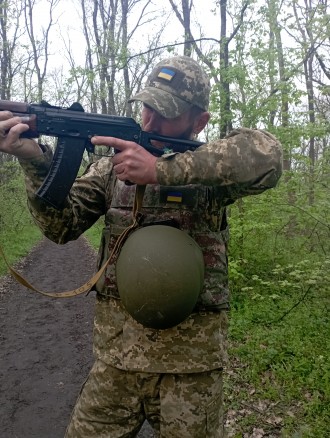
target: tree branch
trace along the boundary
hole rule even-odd
[[[126,61],[126,62],[125,66],[133,59],[149,53],[155,51],[169,47],[173,47],[186,44],[187,42],[194,43],[195,43],[199,41],[213,41],[219,44],[220,44],[220,40],[213,38],[208,38],[204,37],[202,38],[196,39],[180,42],[178,43],[168,44],[149,49],[147,51],[138,53],[128,57]]]
[[[292,312],[292,310],[296,308],[297,306],[303,302],[309,292],[311,288],[311,286],[309,286],[298,301],[289,309],[285,312],[284,312],[280,318],[269,323],[269,324],[276,323],[280,322],[281,321],[288,315]]]

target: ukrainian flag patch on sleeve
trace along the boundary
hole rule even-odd
[[[166,80],[170,82],[174,77],[176,73],[172,70],[167,68],[162,68],[158,74],[158,78],[161,78]]]

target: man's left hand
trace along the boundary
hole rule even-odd
[[[111,160],[114,166],[114,170],[118,179],[124,181],[129,181],[133,183],[141,185],[150,184],[157,184],[156,165],[157,157],[154,156],[141,146],[134,142],[124,140],[112,137],[95,136],[90,140],[95,145],[103,145],[112,147],[118,151]]]

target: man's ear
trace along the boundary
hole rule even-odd
[[[204,129],[208,122],[210,118],[210,114],[207,112],[201,112],[196,118],[194,122],[194,128],[193,130],[194,134],[198,134]]]

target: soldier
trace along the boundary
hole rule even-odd
[[[51,148],[18,136],[29,128],[20,119],[5,111],[0,116],[0,150],[17,156],[25,172],[28,200],[31,213],[45,236],[60,244],[76,239],[101,216],[105,214],[105,224],[98,257],[99,267],[108,258],[118,239],[132,222],[132,210],[139,188],[146,186],[140,195],[139,228],[129,236],[112,264],[108,265],[102,277],[96,284],[96,303],[94,333],[95,362],[78,398],[65,438],[135,437],[146,417],[158,436],[165,438],[224,437],[223,394],[222,383],[226,352],[227,318],[229,303],[227,256],[228,234],[226,206],[247,195],[257,194],[276,186],[282,171],[281,145],[269,132],[253,129],[236,129],[224,139],[210,142],[193,151],[181,153],[169,149],[160,157],[154,156],[136,143],[109,137],[93,137],[92,143],[112,146],[119,152],[112,157],[105,157],[90,166],[74,184],[62,210],[55,210],[34,196],[47,173],[52,159]],[[188,57],[178,56],[161,61],[152,71],[143,90],[130,100],[142,102],[142,124],[145,131],[186,139],[194,139],[206,126],[210,117],[208,110],[210,87],[209,79],[198,63]],[[163,148],[164,144],[153,142],[156,147]]]

